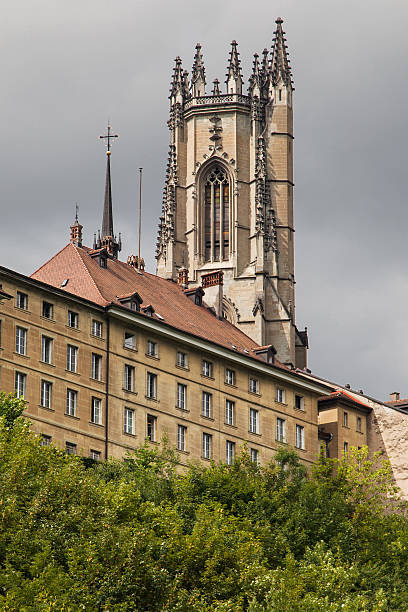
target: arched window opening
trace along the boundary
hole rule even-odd
[[[227,173],[219,166],[214,166],[206,177],[204,193],[204,227],[205,261],[223,260],[229,258],[229,234],[230,230],[229,226],[230,196],[230,183]]]

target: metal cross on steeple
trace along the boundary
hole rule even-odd
[[[111,155],[110,154],[111,139],[118,138],[120,134],[112,134],[111,131],[111,127],[108,121],[107,130],[107,134],[105,135],[100,135],[99,138],[102,139],[106,139],[107,153],[107,155]]]

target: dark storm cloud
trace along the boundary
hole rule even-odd
[[[381,397],[396,389],[407,395],[406,365],[408,356],[406,304],[408,297],[405,230],[407,226],[406,185],[407,14],[406,2],[348,1],[236,1],[194,3],[183,1],[167,2],[86,0],[73,2],[24,0],[2,4],[3,31],[0,38],[2,95],[1,162],[2,186],[0,264],[28,274],[66,243],[77,200],[88,245],[101,223],[105,162],[102,144],[98,140],[108,118],[122,137],[114,146],[112,162],[115,229],[124,233],[124,258],[136,249],[138,166],[144,166],[144,221],[143,252],[150,270],[154,270],[154,248],[168,144],[168,91],[174,56],[181,55],[185,69],[191,70],[195,43],[202,43],[208,81],[224,78],[230,40],[237,39],[247,80],[253,53],[270,46],[276,15],[283,16],[295,78],[295,180],[297,315],[299,326],[308,325],[311,339],[310,364],[314,372]]]

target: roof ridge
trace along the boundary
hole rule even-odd
[[[35,274],[39,273],[41,270],[51,262],[57,258],[63,251],[71,246],[73,246],[72,243],[69,243],[66,245],[61,249],[52,257],[43,264],[31,274],[30,273],[30,278],[33,278]]]

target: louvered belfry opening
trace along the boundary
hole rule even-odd
[[[221,261],[229,258],[229,240],[230,230],[229,223],[230,201],[230,182],[226,171],[220,166],[216,164],[207,175],[205,182],[204,195],[204,225],[205,261]]]

